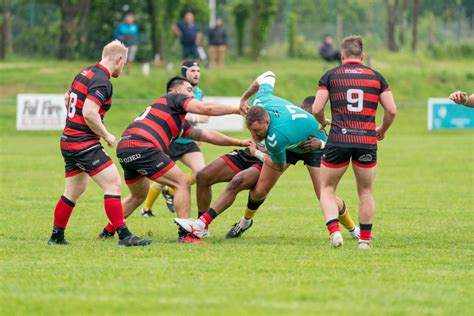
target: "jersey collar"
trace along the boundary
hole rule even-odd
[[[362,64],[362,61],[355,60],[351,59],[353,60],[348,60],[343,62],[343,64]]]
[[[105,71],[108,76],[109,80],[111,76],[111,75],[109,70],[99,62],[97,62],[96,65],[97,66],[103,70]]]

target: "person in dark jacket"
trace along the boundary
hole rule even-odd
[[[210,68],[216,67],[216,58],[217,60],[217,64],[219,68],[223,68],[225,61],[225,56],[227,44],[227,36],[226,31],[223,25],[223,22],[221,18],[217,18],[215,22],[215,27],[210,30],[208,35],[209,39],[209,64]]]
[[[179,38],[180,38],[183,50],[183,58],[186,59],[190,58],[198,60],[200,57],[198,50],[198,48],[201,44],[202,33],[201,33],[200,29],[194,20],[194,14],[191,12],[186,12],[182,21],[172,26],[172,29]]]
[[[340,51],[335,50],[333,44],[333,39],[330,35],[326,35],[323,40],[323,42],[319,49],[319,53],[321,57],[322,58],[327,61],[340,61],[341,56]]]

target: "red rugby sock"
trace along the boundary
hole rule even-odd
[[[67,224],[72,212],[75,205],[75,204],[64,196],[61,196],[56,206],[54,213],[54,225],[61,228],[66,228]]]
[[[124,217],[121,201],[120,195],[104,195],[104,207],[108,218],[110,222],[115,230],[122,226],[126,224]]]

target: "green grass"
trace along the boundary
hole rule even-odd
[[[376,67],[386,76],[401,107],[395,124],[380,145],[376,192],[377,211],[374,227],[375,239],[372,252],[360,252],[347,233],[344,249],[330,250],[322,215],[304,166],[291,167],[281,179],[256,217],[254,227],[238,240],[226,241],[223,236],[231,224],[241,216],[248,194],[242,193],[232,207],[212,224],[212,236],[205,246],[175,244],[176,229],[161,197],[156,204],[157,218],[143,218],[134,213],[127,223],[136,234],[152,236],[153,246],[137,249],[122,249],[113,241],[99,242],[94,238],[106,222],[100,190],[92,183],[73,213],[67,232],[72,245],[67,247],[50,247],[45,245],[50,233],[54,206],[63,189],[63,164],[58,145],[60,132],[15,132],[15,108],[11,100],[17,92],[63,92],[75,72],[88,63],[67,63],[24,61],[0,64],[0,115],[0,315],[42,314],[46,315],[179,314],[358,314],[467,315],[472,311],[474,285],[472,216],[474,201],[474,168],[472,164],[474,137],[473,131],[427,132],[425,103],[428,96],[444,96],[458,87],[472,87],[474,82],[465,72],[465,61],[454,61],[433,65],[427,60],[412,60],[409,56],[387,55]],[[279,77],[276,92],[297,102],[313,92],[323,68],[319,62],[273,60],[259,64],[244,62],[231,65],[228,72],[204,71],[202,87],[208,95],[238,95],[261,70],[273,69]],[[152,77],[145,78],[138,74],[116,80],[114,87],[116,104],[107,116],[107,125],[117,136],[146,104],[119,99],[153,99],[161,95],[167,75],[163,69],[156,69]],[[357,218],[357,200],[353,175],[349,172],[343,179],[337,193],[345,199],[353,218]],[[230,149],[204,145],[203,149],[207,162]],[[214,188],[215,196],[222,191],[223,185]]]

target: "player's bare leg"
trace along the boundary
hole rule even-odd
[[[86,190],[88,182],[88,175],[82,172],[72,176],[65,178],[65,189],[63,194],[58,201],[54,213],[54,225],[52,234],[48,244],[69,244],[64,238],[64,232],[75,205],[82,194]]]
[[[198,217],[202,215],[209,209],[212,199],[212,191],[211,186],[217,183],[224,182],[228,182],[232,180],[236,173],[222,158],[218,158],[206,166],[196,174],[196,187],[197,195]]]
[[[359,246],[360,249],[370,249],[369,243],[370,243],[373,218],[375,213],[375,202],[373,196],[373,187],[376,171],[376,167],[368,168],[364,168],[353,165],[353,169],[356,177],[357,188],[359,197],[359,218],[361,233],[360,231]]]
[[[202,230],[203,236],[209,236],[208,227],[213,220],[231,206],[239,192],[253,188],[257,182],[260,174],[260,170],[251,166],[250,168],[244,170],[235,175],[232,179],[226,186],[223,192],[211,207],[195,221],[198,230]]]
[[[253,223],[252,219],[260,206],[264,201],[266,197],[278,180],[284,171],[280,171],[275,169],[271,167],[265,163],[262,168],[261,173],[255,186],[249,193],[247,205],[243,216],[240,221],[234,224],[230,231],[226,234],[226,238],[235,238],[240,237],[243,232],[250,228]]]
[[[338,218],[339,208],[335,192],[338,184],[343,175],[347,169],[347,166],[339,168],[330,168],[323,165],[321,167],[321,191],[320,204],[324,214],[331,241],[331,245],[334,247],[339,247],[344,243],[339,228],[339,222]]]
[[[120,195],[121,193],[122,185],[120,175],[116,166],[113,164],[91,177],[100,186],[104,193],[104,207],[110,223],[119,236],[119,245],[128,246],[143,246],[151,244],[151,240],[143,239],[133,235],[129,230],[126,224]]]
[[[338,218],[340,223],[350,232],[352,237],[358,239],[360,232],[358,227],[354,223],[349,213],[343,200],[337,196],[336,197],[338,206],[339,214]],[[306,165],[307,169],[312,181],[313,187],[318,200],[320,200],[321,184],[321,167],[314,167]]]

